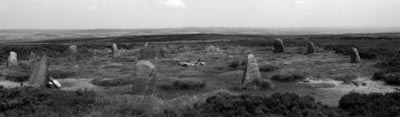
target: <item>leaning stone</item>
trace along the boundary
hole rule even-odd
[[[313,42],[309,42],[308,45],[307,54],[311,54],[315,52],[315,48]]]
[[[358,48],[352,48],[351,55],[351,63],[359,63],[361,60],[360,55],[359,57],[359,53],[357,49]]]
[[[118,47],[114,42],[112,45],[111,51],[112,50],[113,57],[117,57],[120,56],[121,52],[120,54]]]
[[[48,67],[48,59],[46,55],[43,55],[43,56],[40,61],[36,68],[35,67],[34,71],[31,76],[28,83],[31,85],[39,87],[47,87],[47,83],[49,82]]]

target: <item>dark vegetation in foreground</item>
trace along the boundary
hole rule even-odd
[[[89,112],[95,103],[95,98],[96,94],[91,91],[65,91],[46,89],[40,89],[27,87],[10,89],[2,88],[1,86],[0,91],[0,115],[11,116],[20,116],[24,115],[37,116],[76,116],[81,114],[84,112]]]
[[[342,97],[338,107],[332,107],[322,104],[309,96],[299,96],[295,94],[287,93],[276,93],[271,96],[267,96],[251,95],[247,94],[239,95],[219,94],[208,97],[205,102],[199,102],[181,112],[171,112],[167,110],[160,113],[152,113],[159,115],[175,115],[178,113],[188,116],[267,116],[271,115],[288,116],[327,116],[331,117],[352,116],[398,116],[400,113],[400,92],[392,92],[394,93],[381,94],[377,93],[367,94],[350,93]],[[28,87],[10,89],[0,88],[0,115],[9,116],[21,116],[25,115],[34,116],[80,116],[89,114],[105,106],[103,101],[99,95],[91,91],[65,91],[46,89],[40,89]],[[141,115],[146,113],[140,112],[130,113],[136,115]]]

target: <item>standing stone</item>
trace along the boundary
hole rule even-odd
[[[140,49],[140,58],[138,59],[143,60],[147,60],[160,58],[165,57],[165,53],[163,49],[157,46],[150,46]]]
[[[76,45],[73,45],[69,46],[69,59],[72,60],[76,60],[77,59],[78,49]]]
[[[118,47],[114,42],[112,45],[112,50],[111,48],[113,56],[113,57],[117,57],[120,56],[120,51],[119,53]]]
[[[141,60],[137,62],[136,67],[136,77],[139,78],[149,79],[152,77],[150,77],[152,72],[155,70],[155,67],[150,61],[146,60]]]
[[[46,55],[45,56],[44,54],[39,63],[34,70],[34,71],[30,77],[29,81],[27,82],[30,84],[37,87],[47,87],[47,83],[49,82],[48,65],[48,59]]]
[[[307,54],[311,54],[315,52],[315,48],[313,42],[308,42],[308,45]]]
[[[32,52],[31,51],[29,58],[29,62],[33,62],[35,60],[36,56],[36,54]]]
[[[17,53],[13,51],[10,51],[8,59],[8,65],[6,66],[17,66],[18,64]]]
[[[283,53],[284,51],[284,45],[282,39],[278,38],[276,39],[275,40],[273,44],[274,44],[274,53]]]
[[[156,88],[156,84],[157,72],[154,65],[149,61],[147,60],[140,60],[136,65],[136,76],[137,78],[148,79],[148,82],[146,88],[146,94],[150,95],[155,93]]]
[[[219,52],[222,51],[218,48],[212,45],[208,47],[204,50],[208,53],[214,53],[214,54]]]
[[[274,86],[272,84],[269,80],[265,79],[262,79],[261,76],[258,65],[257,61],[254,56],[253,54],[249,53],[248,55],[246,64],[247,64],[243,74],[242,83],[240,87],[243,89],[251,89],[255,90],[260,89],[270,89]]]
[[[351,55],[351,63],[359,63],[361,60],[360,55],[359,57],[359,53],[357,49],[358,48],[352,48]]]
[[[147,41],[144,45],[145,48],[148,47],[149,43]]]
[[[250,53],[251,54],[248,54],[247,60],[247,64],[246,68],[244,72],[242,83],[243,84],[244,84],[251,81],[258,79],[261,79],[261,74],[260,74],[258,65],[257,61],[254,56],[254,55]]]

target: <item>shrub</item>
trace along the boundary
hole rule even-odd
[[[101,116],[114,116],[118,115],[125,116],[137,116],[141,115],[150,114],[160,113],[161,111],[161,106],[164,102],[163,100],[154,96],[133,95],[129,95],[125,94],[126,95],[119,95],[103,96],[99,98],[96,99],[96,104],[101,105],[96,109],[100,112]]]
[[[76,73],[72,71],[68,71],[56,70],[51,70],[50,72],[49,70],[49,75],[52,77],[56,79],[63,79],[71,77],[76,76]]]
[[[241,64],[242,63],[238,60],[237,60],[230,62],[229,65],[230,68],[238,68]]]
[[[304,73],[289,73],[285,74],[277,74],[272,76],[271,79],[272,80],[280,81],[285,82],[294,82],[304,80],[306,78],[306,74]]]
[[[386,73],[382,71],[380,71],[375,73],[374,72],[373,79],[374,80],[381,80],[385,79],[385,77]]]
[[[14,72],[10,72],[12,73],[7,73],[5,76],[6,79],[10,81],[17,82],[24,82],[28,80],[29,80],[30,76],[29,74]]]
[[[204,80],[196,78],[186,78],[184,79],[178,79],[174,81],[172,85],[174,88],[175,89],[179,89],[183,90],[190,89],[200,89],[205,87],[206,86],[206,82]]]
[[[74,116],[81,115],[87,112],[89,112],[95,101],[96,94],[91,91],[63,91],[59,90],[43,89],[28,87],[18,88],[10,89],[0,88],[0,112],[6,116],[50,116],[48,115],[57,116]]]
[[[204,88],[206,86],[206,82],[204,80],[197,78],[186,78],[182,79],[175,79],[167,81],[162,82],[157,85],[157,87],[163,90],[182,90],[199,89]]]
[[[262,65],[264,66],[260,66],[259,70],[262,72],[269,72],[274,71],[278,69],[279,69],[279,67],[271,65]]]
[[[386,82],[387,84],[396,85],[400,85],[400,73],[387,72],[383,72],[382,71],[374,73],[373,79],[376,80],[382,80]]]
[[[204,73],[200,71],[194,70],[185,70],[187,71],[183,71],[179,73],[178,74],[179,79],[180,78],[191,77],[199,77],[204,75]]]
[[[400,92],[396,92],[392,93],[383,94],[379,93],[362,94],[354,93],[350,93],[342,97],[339,102],[339,107],[347,111],[353,116],[373,116],[380,117],[399,116],[400,114]]]
[[[275,86],[271,83],[271,81],[267,79],[255,79],[257,80],[252,80],[252,81],[247,83],[243,85],[239,85],[235,87],[233,87],[233,89],[240,90],[266,90],[271,89]]]
[[[295,94],[284,93],[276,93],[271,96],[272,97],[251,95],[247,94],[243,95],[219,95],[213,96],[208,98],[205,103],[199,103],[195,105],[193,109],[185,115],[191,116],[195,115],[210,116],[270,116],[274,115],[289,116],[344,116],[347,114],[340,109],[323,105],[321,103],[317,102],[311,97],[307,96],[305,97],[301,97]]]
[[[400,73],[395,73],[393,74],[389,74],[385,75],[385,77],[384,81],[388,84],[396,85],[400,85]]]
[[[122,86],[131,84],[135,81],[133,81],[130,79],[123,78],[119,78],[117,79],[95,79],[90,82],[93,84],[99,86],[105,87],[109,87]]]

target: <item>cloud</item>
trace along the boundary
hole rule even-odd
[[[296,0],[295,2],[297,7],[309,10],[310,10],[314,9],[312,7],[313,3],[317,2],[314,0]]]
[[[87,10],[91,11],[92,10],[97,10],[97,6],[89,6],[88,8],[87,6]]]
[[[186,8],[185,2],[184,4],[181,0],[167,0],[165,3],[165,5],[172,7],[179,8]]]

